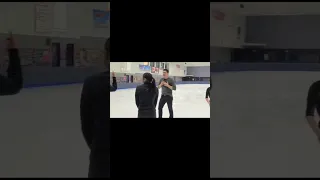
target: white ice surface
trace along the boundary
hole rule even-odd
[[[19,94],[11,96],[0,96],[0,177],[87,177],[89,162],[89,150],[82,135],[80,123],[80,99],[82,84],[65,86],[28,89],[23,89]]]
[[[209,84],[185,84],[183,85],[177,85],[177,90],[173,92],[173,104],[174,118],[210,118],[210,107],[205,100],[205,96],[206,90],[209,86]],[[111,118],[137,118],[138,110],[135,103],[135,88],[131,89],[120,89],[114,92],[110,92],[110,114]],[[163,118],[169,118],[169,113],[166,103],[163,109]],[[161,93],[160,89],[158,102],[159,103]]]
[[[210,171],[211,177],[320,177],[319,165],[320,163],[320,145],[312,131],[308,126],[305,119],[306,98],[309,86],[315,81],[320,80],[320,72],[229,72],[228,73],[212,74],[212,79],[213,89],[211,106],[210,133]]]

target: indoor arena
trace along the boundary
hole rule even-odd
[[[109,3],[105,2],[0,2],[0,71],[1,75],[0,118],[0,177],[6,177],[10,178],[17,177],[51,178],[68,177],[88,177],[89,161],[89,148],[86,143],[81,132],[80,101],[83,82],[87,77],[102,71],[104,62],[104,44],[110,35],[109,20]],[[23,87],[19,92],[9,93],[4,93],[3,89],[13,84],[4,82],[14,82],[12,76],[22,69]],[[11,51],[15,52],[14,60],[8,57]],[[9,73],[8,69],[16,69],[15,73]],[[14,41],[9,48],[8,41]]]
[[[111,70],[114,71],[117,80],[118,88],[116,92],[110,92],[110,114],[111,118],[137,118],[138,114],[138,109],[136,105],[135,98],[136,86],[143,84],[143,74],[147,72],[151,73],[155,79],[157,85],[159,84],[160,80],[163,76],[163,72],[166,68],[169,72],[169,76],[176,82],[176,90],[172,91],[173,101],[172,105],[174,118],[210,118],[210,106],[206,99],[206,92],[210,85],[210,63],[200,62],[143,62],[129,63],[111,62]],[[167,118],[170,117],[167,105],[166,103],[163,108],[163,118]],[[158,102],[156,108],[158,110],[162,92],[162,87],[159,90]]]
[[[222,3],[211,3],[211,14],[210,18],[211,28],[211,39],[210,58],[212,63],[211,67],[212,89],[211,117],[210,134],[210,173],[211,177],[263,178],[278,177],[304,178],[309,177],[320,177],[320,173],[318,169],[320,146],[318,136],[313,130],[320,132],[320,128],[307,121],[306,116],[307,99],[309,87],[320,78],[320,43],[319,38],[320,2],[266,2]],[[316,125],[320,120],[316,112],[311,118]],[[315,102],[318,97],[314,97]]]

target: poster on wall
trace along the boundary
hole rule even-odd
[[[159,73],[159,68],[156,67],[155,69],[155,73]]]
[[[35,32],[45,33],[50,32],[52,31],[53,27],[53,7],[51,3],[43,2],[38,2],[40,3],[36,3],[34,9],[35,7],[34,15],[35,13],[34,19],[35,17],[35,25],[34,23]]]
[[[139,69],[142,71],[149,71],[150,73],[151,69],[151,66],[143,65],[139,65]]]
[[[221,21],[223,21],[224,20],[226,15],[221,11],[216,9],[212,9],[211,12],[212,17],[216,20]]]
[[[151,73],[155,73],[155,67],[152,67]]]
[[[93,17],[94,27],[99,28],[107,28],[109,26],[110,12],[111,11],[106,11],[95,9],[93,9]]]

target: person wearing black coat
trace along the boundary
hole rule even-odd
[[[13,95],[19,93],[23,86],[23,80],[21,67],[19,53],[18,49],[16,48],[14,40],[12,34],[10,34],[10,36],[7,40],[7,48],[9,60],[9,63],[7,71],[7,76],[1,75],[0,76],[0,96],[9,95]]]
[[[158,97],[158,89],[156,86],[155,80],[152,75],[153,74],[148,73],[144,73],[143,76],[143,84],[138,86],[136,89],[135,95],[135,99],[138,110],[138,118],[156,118],[156,108]]]
[[[210,98],[211,84],[211,77],[210,80],[210,87],[207,88],[205,98],[208,104],[210,105],[210,101],[211,97]]]
[[[107,69],[106,71],[92,76],[86,79],[83,86],[81,97],[80,109],[81,117],[81,126],[83,135],[86,142],[90,150],[90,160],[88,178],[110,178],[110,122],[109,109],[110,103],[109,96],[111,91],[116,91],[117,87],[116,79],[113,72],[113,81],[112,85],[109,84],[110,78],[110,71]],[[107,39],[105,46],[106,54],[105,59],[105,63],[106,67],[108,67],[110,59],[110,39]]]

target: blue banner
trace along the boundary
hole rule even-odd
[[[139,69],[143,71],[151,71],[151,66],[143,65],[139,65]]]
[[[93,9],[93,18],[94,26],[97,27],[107,27],[109,23],[110,17],[110,11],[106,11],[95,9]]]

